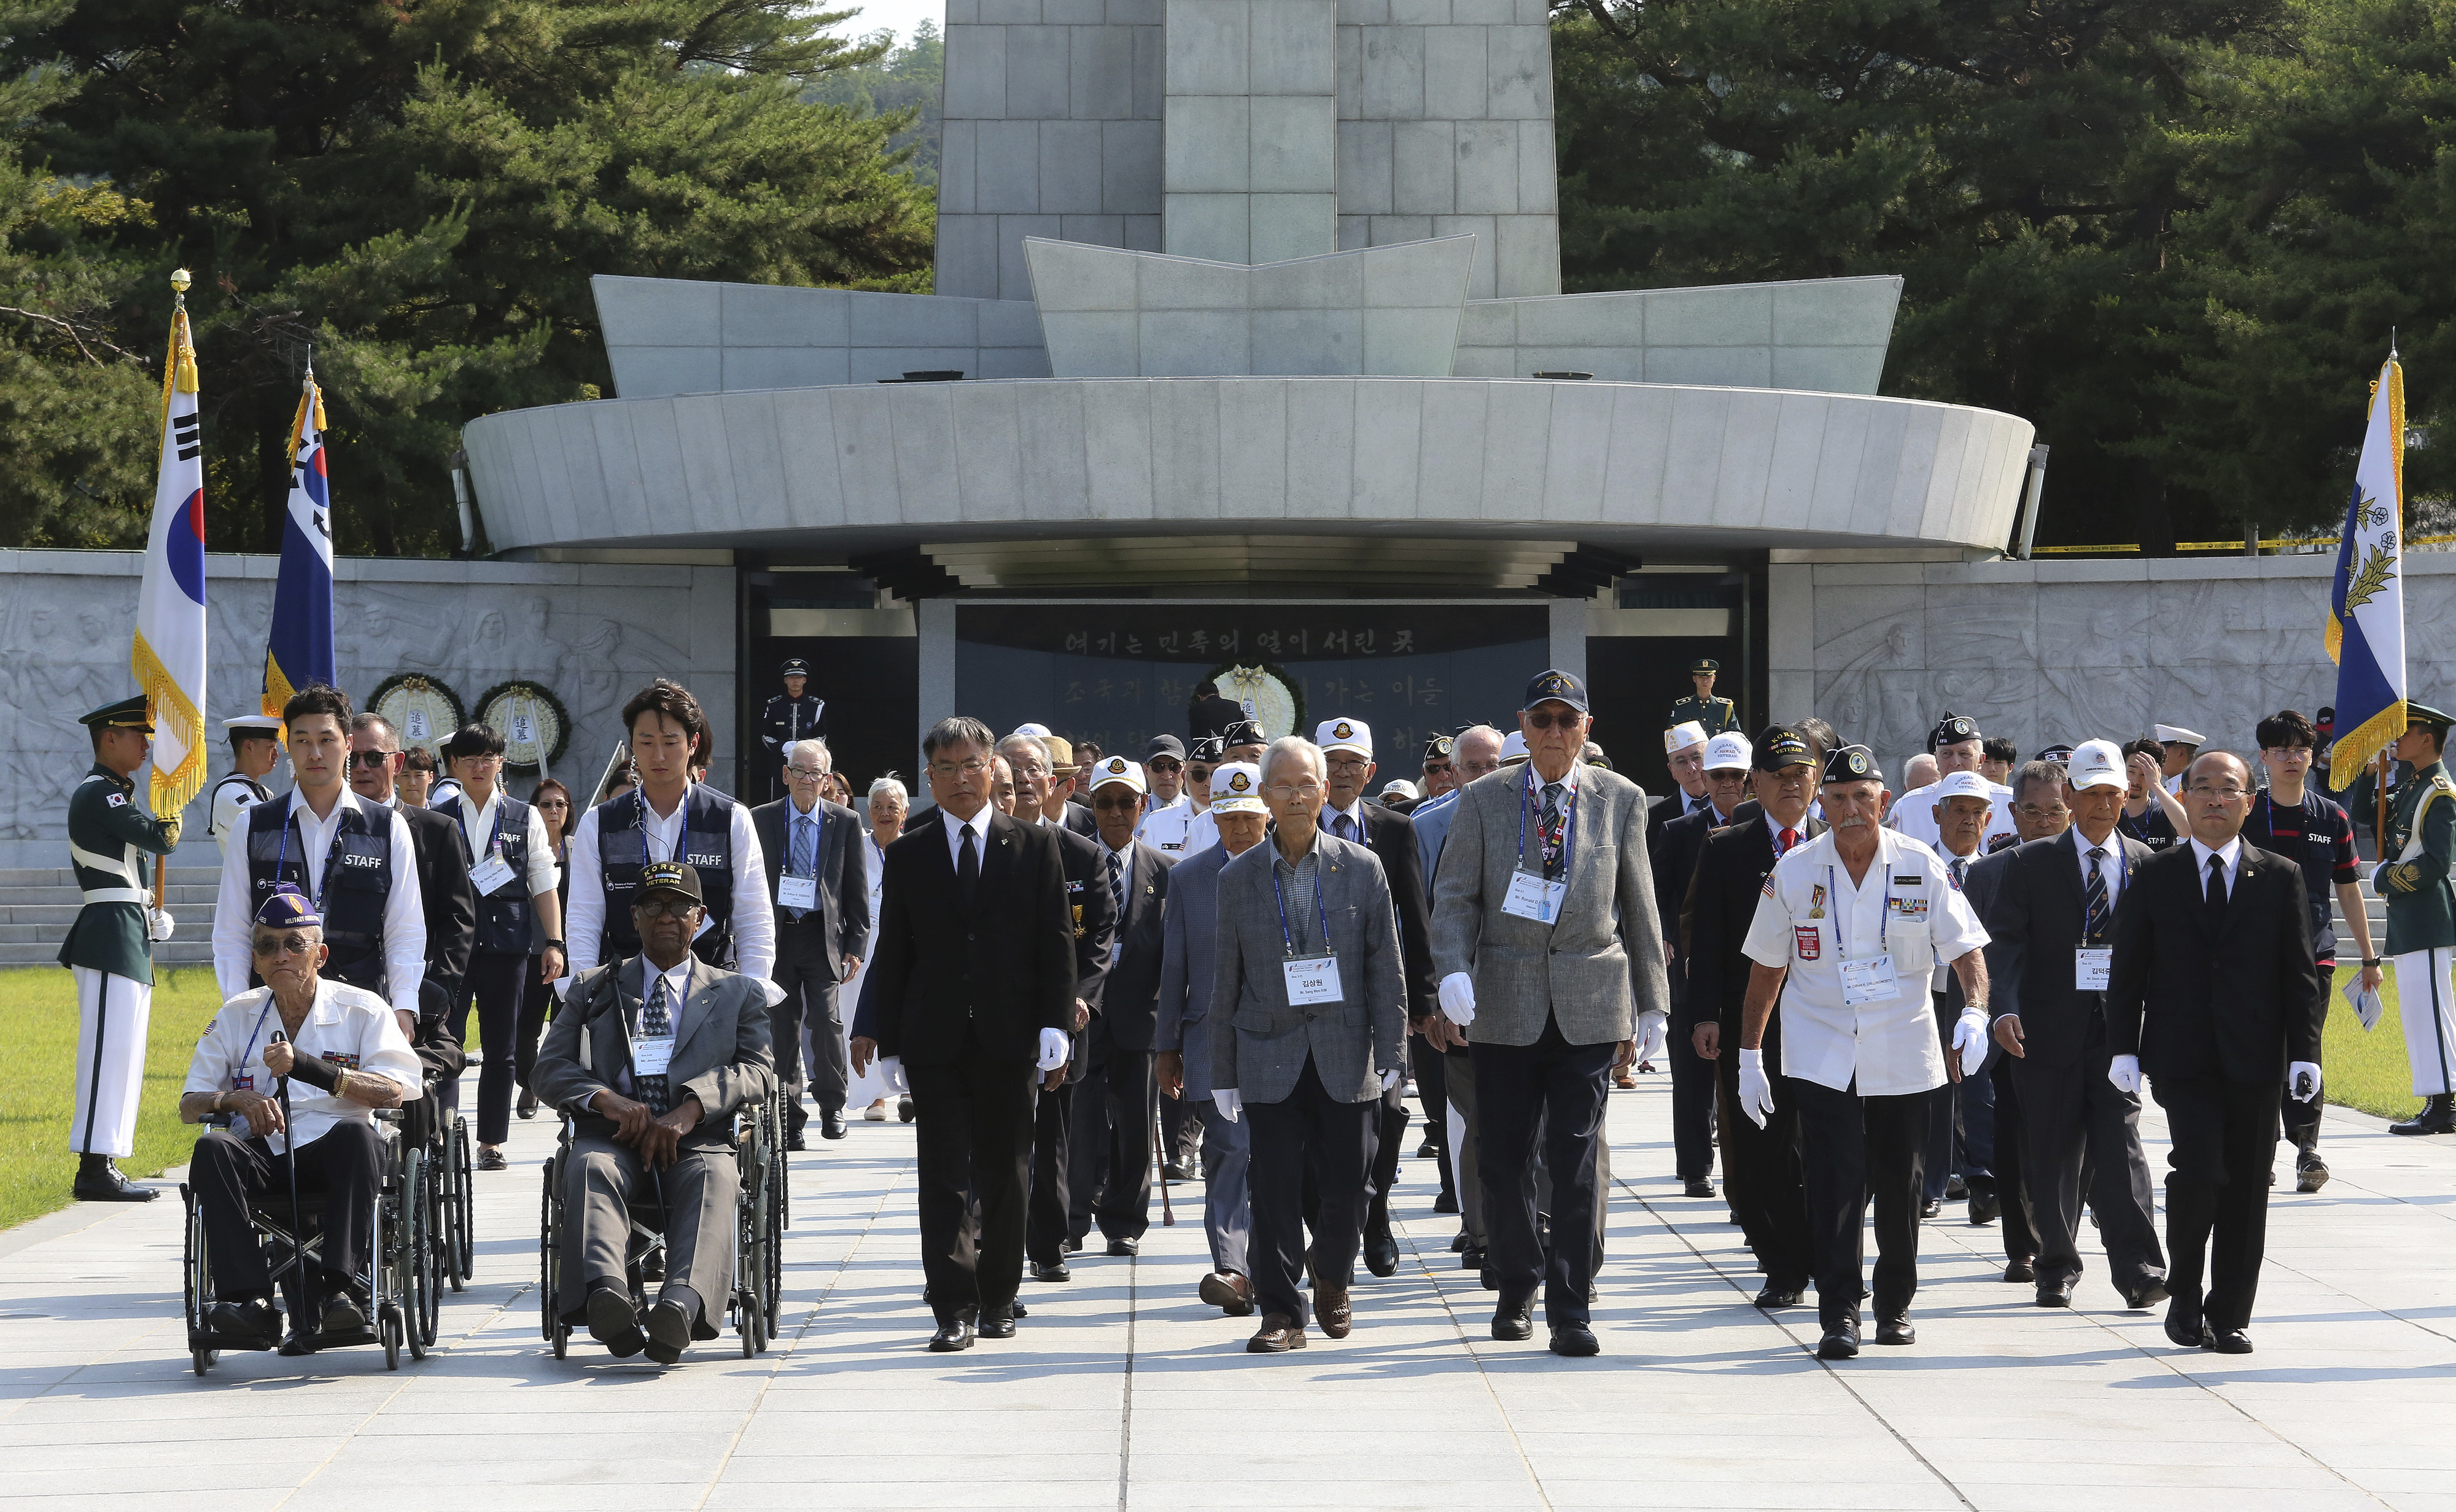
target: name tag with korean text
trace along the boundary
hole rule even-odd
[[[781,908],[808,911],[818,908],[816,878],[781,875],[775,903]]]
[[[1840,964],[1845,1007],[1855,1007],[1893,1000],[1899,997],[1900,991],[1890,952],[1872,957],[1843,960]]]
[[[1566,882],[1549,881],[1535,873],[1520,870],[1514,872],[1504,899],[1504,913],[1549,925],[1556,922],[1566,889]]]
[[[1283,962],[1287,997],[1290,1006],[1316,1006],[1341,1003],[1344,999],[1336,956],[1289,958]]]
[[[2077,991],[2107,991],[2110,986],[2112,950],[2108,947],[2083,947],[2076,948],[2076,971],[2075,986]]]
[[[486,859],[472,868],[469,874],[471,882],[481,895],[489,896],[514,878],[516,872],[499,852],[490,852]]]
[[[667,1074],[676,1042],[672,1035],[635,1039],[632,1046],[634,1074],[645,1076],[660,1076]]]

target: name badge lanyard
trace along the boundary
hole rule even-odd
[[[275,1004],[269,991],[267,998],[259,1012],[238,1063],[238,1068],[233,1072],[234,1090],[254,1090],[254,1078],[244,1070],[253,1058],[255,1047],[263,1030],[266,1019]]]
[[[1271,868],[1275,899],[1282,928],[1284,957],[1290,960],[1299,959],[1288,925],[1276,863]],[[1326,958],[1335,954],[1328,938],[1326,912],[1322,900],[1319,860],[1317,860],[1317,871],[1314,881],[1314,898],[1317,908],[1320,935],[1320,956]]]
[[[1843,912],[1834,866],[1829,864],[1828,894],[1833,901],[1836,923],[1834,933],[1838,956],[1845,961],[1849,959],[1847,924],[1851,921]],[[1891,875],[1889,870],[1880,913],[1879,956],[1889,954],[1888,936],[1891,909]],[[1874,861],[1881,866],[1887,861],[1880,851]]]
[[[1562,842],[1562,887],[1566,889],[1574,839],[1575,812],[1578,788],[1571,784],[1564,812]],[[1517,869],[1525,871],[1525,839],[1527,814],[1536,791],[1535,773],[1529,764],[1526,784],[1523,787],[1517,848]]]
[[[293,825],[297,822],[296,807],[296,790],[285,796],[285,814],[280,829],[280,846],[276,858],[275,880],[278,882],[286,866],[287,843]],[[321,899],[328,892],[333,868],[336,862],[338,834],[338,822],[337,817],[334,844],[328,846],[325,863],[310,899],[320,915],[322,909]],[[302,882],[305,881],[305,864],[302,856]]]

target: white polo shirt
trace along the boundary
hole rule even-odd
[[[1864,1097],[1930,1092],[1948,1079],[1927,984],[1932,957],[1949,962],[1987,943],[1988,936],[1934,850],[1880,828],[1876,853],[1857,886],[1836,854],[1833,830],[1795,847],[1770,872],[1743,950],[1753,962],[1789,971],[1776,1011],[1782,1015],[1782,1073],[1840,1091],[1853,1088]],[[1844,988],[1844,963],[1872,961],[1889,956],[1896,991],[1893,997],[1848,1007]]]
[[[318,978],[315,999],[294,1040],[297,1048],[348,1071],[381,1075],[399,1087],[405,1101],[422,1093],[421,1064],[399,1027],[391,1006],[376,994],[344,983]],[[183,1093],[211,1093],[243,1090],[273,1096],[276,1080],[264,1066],[264,1052],[272,1033],[284,1028],[270,987],[249,990],[228,1000],[200,1034]],[[293,1080],[291,1111],[298,1144],[309,1145],[339,1121],[374,1122],[371,1108]],[[276,1154],[289,1148],[287,1136],[276,1133],[266,1137]],[[234,1124],[234,1132],[248,1133],[242,1121]]]
[[[1188,797],[1181,791],[1173,803],[1149,807],[1137,825],[1134,836],[1177,860],[1180,860],[1190,853],[1188,844],[1198,813]]]

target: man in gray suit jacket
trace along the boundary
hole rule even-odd
[[[645,1350],[660,1363],[672,1363],[690,1340],[713,1338],[732,1288],[739,1181],[732,1134],[733,1115],[762,1103],[773,1086],[766,994],[758,980],[711,968],[692,955],[689,945],[706,913],[696,868],[674,861],[644,867],[631,910],[644,953],[579,974],[541,1047],[532,1080],[542,1099],[574,1118],[573,1138],[563,1175],[565,1217],[559,1309],[622,1358]],[[667,1279],[642,1325],[626,1277],[627,1204],[641,1196],[663,1200]]]
[[[1609,1075],[1633,1059],[1637,1035],[1668,1020],[1668,996],[1647,845],[1648,812],[1644,790],[1615,772],[1580,762],[1590,721],[1582,679],[1549,669],[1531,681],[1520,719],[1530,761],[1472,784],[1462,792],[1436,878],[1433,939],[1443,1013],[1458,1028],[1473,1025],[1479,1163],[1489,1238],[1488,1261],[1502,1294],[1491,1330],[1500,1340],[1531,1338],[1533,1297],[1541,1280],[1554,1352],[1580,1357],[1600,1352],[1588,1319],[1595,1250],[1589,1243],[1555,1242],[1546,1267],[1538,1233],[1535,1155],[1540,1130],[1552,1183],[1551,1222],[1555,1236],[1589,1235],[1607,1199],[1595,1174]]]
[[[1396,914],[1386,875],[1370,848],[1320,833],[1316,821],[1326,800],[1326,766],[1319,746],[1293,735],[1272,745],[1260,764],[1263,792],[1278,828],[1272,845],[1255,847],[1220,872],[1211,1019],[1213,1099],[1226,1118],[1252,1113],[1253,1287],[1265,1316],[1247,1349],[1271,1354],[1305,1346],[1305,1302],[1298,1288],[1303,1232],[1303,1184],[1309,1161],[1317,1174],[1320,1197],[1310,1263],[1316,1315],[1328,1338],[1344,1338],[1352,1326],[1350,1285],[1361,1239],[1382,1094],[1402,1077],[1405,1002]]]
[[[1262,843],[1268,819],[1256,765],[1240,763],[1222,766],[1212,774],[1210,808],[1219,842],[1179,864],[1169,875],[1170,898],[1165,917],[1162,963],[1155,1030],[1158,1085],[1170,1097],[1186,1099],[1200,1115],[1206,1234],[1214,1268],[1201,1281],[1198,1296],[1232,1318],[1252,1314],[1254,1297],[1248,1261],[1250,1224],[1248,1180],[1251,1148],[1248,1124],[1226,1116],[1213,1100],[1213,1059],[1208,1016],[1217,966],[1218,910],[1220,873],[1229,862]]]
[[[850,809],[818,796],[832,761],[823,741],[796,741],[784,747],[784,774],[789,796],[750,810],[774,909],[775,954],[769,976],[785,996],[771,1011],[776,1060],[787,1093],[787,1149],[803,1150],[807,1114],[802,1102],[806,1055],[809,1089],[821,1111],[824,1138],[846,1137],[847,1041],[838,991],[867,957],[870,929],[865,848],[866,823]]]

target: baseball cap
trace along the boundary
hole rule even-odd
[[[2074,748],[2066,768],[2066,781],[2076,789],[2127,787],[2126,762],[2120,749],[2112,741],[2094,739],[2082,742]]]
[[[1736,732],[1724,732],[1708,741],[1704,762],[1705,770],[1746,770],[1751,766],[1753,756],[1750,741]]]
[[[1776,726],[1763,734],[1763,738],[1754,746],[1752,765],[1756,770],[1771,773],[1791,766],[1808,765],[1812,761],[1811,749],[1804,736],[1789,726]]]
[[[1338,718],[1322,722],[1318,725],[1315,741],[1326,753],[1333,750],[1349,750],[1364,756],[1368,761],[1372,759],[1373,751],[1370,728],[1364,722],[1349,718]]]
[[[1250,719],[1233,722],[1223,731],[1221,737],[1224,748],[1246,745],[1268,745],[1269,741],[1260,723]]]
[[[1512,730],[1505,736],[1502,746],[1500,759],[1504,765],[1528,759],[1529,753],[1523,733]]]
[[[1531,709],[1543,702],[1560,701],[1581,714],[1588,712],[1587,692],[1581,678],[1559,669],[1547,669],[1530,680],[1522,707]]]
[[[1129,786],[1137,793],[1146,791],[1145,776],[1140,765],[1122,756],[1110,756],[1102,759],[1094,766],[1091,786],[1093,792],[1107,786],[1121,785]]]
[[[1260,773],[1257,764],[1240,762],[1223,765],[1215,770],[1211,784],[1211,809],[1215,812],[1266,814],[1267,808],[1260,795]]]
[[[698,870],[688,864],[672,861],[651,862],[643,868],[636,898],[644,899],[652,893],[663,892],[682,895],[698,904],[705,901]]]
[[[1186,752],[1182,743],[1173,734],[1162,733],[1152,737],[1147,744],[1144,759],[1147,763],[1163,755],[1183,762]]]
[[[1935,802],[1940,803],[1949,798],[1958,796],[1974,797],[1992,803],[1996,797],[1992,787],[1976,773],[1964,770],[1948,774],[1930,788],[1930,797]]]

